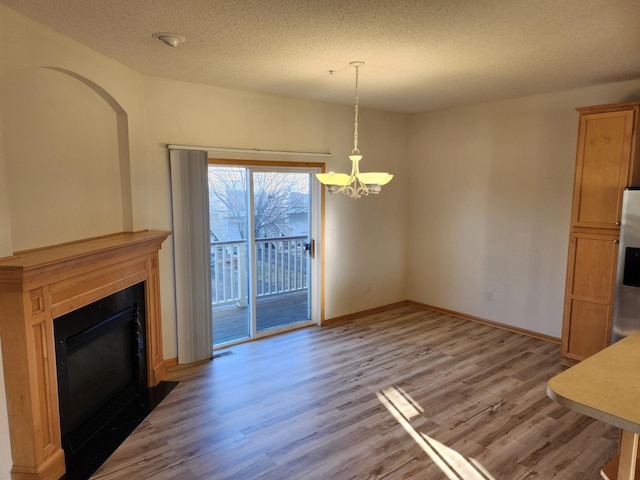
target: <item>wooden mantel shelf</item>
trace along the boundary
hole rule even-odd
[[[166,374],[166,365],[163,358],[159,287],[158,251],[170,232],[162,231],[128,232],[16,253],[10,257],[0,259],[0,328],[13,466],[11,473],[13,480],[57,480],[65,474],[64,453],[61,446],[53,320],[63,315],[142,281],[145,285],[148,381],[150,387],[158,384]]]
[[[90,261],[87,257],[98,257],[112,254],[116,254],[124,248],[135,248],[140,245],[156,243],[159,249],[160,244],[166,239],[170,232],[160,231],[142,231],[138,232],[126,232],[79,241],[19,252],[10,257],[0,258],[0,282],[11,281],[12,277],[19,281],[38,275],[50,273],[57,269],[62,269],[74,264]]]

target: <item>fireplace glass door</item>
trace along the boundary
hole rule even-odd
[[[140,283],[58,318],[54,322],[61,430],[63,446],[68,461],[113,418],[139,396],[146,386],[145,318],[144,283]]]

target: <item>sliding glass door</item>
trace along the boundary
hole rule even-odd
[[[317,194],[313,188],[312,175],[316,169],[304,168],[268,168],[221,165],[209,165],[209,182],[212,295],[214,346],[219,346],[315,322],[317,317],[314,311],[317,283],[314,277],[315,240],[318,221]]]

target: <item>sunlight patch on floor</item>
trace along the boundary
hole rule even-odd
[[[496,480],[477,460],[465,457],[453,449],[439,442],[425,433],[419,432],[409,422],[425,410],[405,392],[397,387],[388,387],[376,393],[381,403],[385,406],[398,422],[413,439],[427,454],[443,473],[451,480]]]

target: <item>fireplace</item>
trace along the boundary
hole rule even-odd
[[[128,232],[25,252],[0,260],[0,327],[13,467],[11,473],[13,480],[57,480],[65,475],[65,456],[71,459],[85,445],[92,442],[90,433],[96,430],[95,417],[118,417],[125,404],[146,403],[167,372],[162,350],[159,285],[158,250],[170,232]],[[106,360],[94,373],[86,373],[85,365],[95,366],[98,360]],[[112,341],[121,344],[118,348],[111,347]]]
[[[54,320],[58,392],[62,445],[68,465],[81,448],[119,413],[142,394],[146,386],[145,320],[144,305],[144,283],[139,283],[65,315]]]

